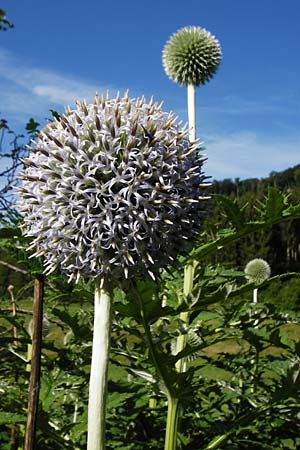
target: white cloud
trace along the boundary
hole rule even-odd
[[[300,163],[300,135],[295,135],[285,140],[281,140],[277,137],[266,136],[244,130],[240,132],[232,133],[228,135],[222,134],[217,134],[204,137],[207,155],[208,159],[205,165],[205,172],[214,178],[220,180],[224,178],[259,178],[268,176],[271,171],[281,171]]]
[[[216,179],[241,177],[239,178],[266,177],[272,170],[279,171],[300,163],[299,159],[300,141],[300,134],[290,121],[281,121],[277,131],[277,136],[273,135],[267,128],[263,131],[249,120],[248,130],[234,131],[240,126],[237,119],[234,123],[231,116],[230,124],[231,132],[227,130],[228,126],[219,120],[219,124],[216,128],[216,118],[235,114],[236,116],[243,115],[248,119],[258,112],[263,113],[265,118],[269,113],[275,113],[277,117],[278,112],[292,113],[299,112],[299,108],[292,95],[284,97],[279,93],[277,97],[266,99],[247,99],[236,96],[222,97],[217,103],[199,104],[199,115],[206,114],[206,129],[212,128],[214,133],[201,133],[201,137],[205,142],[208,160],[205,166],[205,172]],[[90,100],[94,97],[95,91],[104,92],[108,89],[113,93],[117,90],[112,87],[90,82],[52,70],[37,68],[6,51],[0,48],[0,90],[1,94],[0,111],[10,123],[17,122],[24,130],[24,125],[29,118],[33,117],[42,124],[46,117],[50,117],[49,108],[61,110],[64,105],[74,105],[76,98]],[[175,101],[176,113],[181,117],[184,125],[186,119],[185,96],[182,101]],[[279,128],[284,135],[289,137],[284,140],[279,138]],[[165,104],[174,102],[172,98],[167,100]],[[117,87],[120,91],[124,90],[121,85]]]
[[[70,88],[70,86],[62,88],[58,86],[49,84],[37,85],[33,87],[32,91],[39,96],[48,98],[50,100],[55,103],[61,104],[65,104],[74,103],[74,98],[83,97],[80,94],[81,89],[75,86],[75,90]],[[74,96],[74,92],[76,92],[76,87],[79,95]],[[87,94],[88,90],[85,90],[85,94]]]
[[[69,105],[71,106],[75,104],[76,99],[84,99],[91,100],[97,91],[102,92],[107,90],[116,91],[110,86],[105,86],[80,80],[75,77],[59,73],[55,71],[37,68],[23,62],[9,52],[0,48],[0,67],[1,113],[10,112],[17,120],[22,117],[48,115],[48,109],[57,106]]]

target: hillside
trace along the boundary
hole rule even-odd
[[[258,257],[266,259],[271,266],[273,274],[289,271],[300,271],[300,220],[295,221],[274,226],[270,229],[263,232],[257,233],[246,238],[241,242],[219,253],[217,262],[226,263],[238,267],[242,269],[249,260],[253,258]],[[281,172],[272,172],[268,177],[261,179],[254,178],[242,180],[237,179],[233,180],[229,179],[225,179],[222,181],[215,181],[211,189],[211,194],[224,194],[236,199],[241,206],[247,203],[251,205],[249,219],[255,220],[257,201],[261,200],[267,192],[269,186],[273,186],[290,195],[293,202],[300,202],[300,164]],[[216,222],[225,225],[222,215],[216,206],[212,202],[206,223],[206,227],[211,228]]]

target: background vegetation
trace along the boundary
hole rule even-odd
[[[259,288],[259,304],[252,304],[252,286],[246,282],[242,268],[250,257],[242,253],[244,260],[236,261],[233,250],[245,244],[236,235],[242,232],[250,238],[248,217],[253,221],[250,211],[254,211],[258,223],[271,209],[275,215],[274,204],[281,205],[281,221],[288,211],[298,212],[299,207],[291,210],[286,197],[272,190],[274,198],[256,204],[261,213],[254,209],[254,200],[247,208],[235,209],[235,196],[215,197],[215,218],[207,220],[209,225],[190,254],[198,262],[193,293],[178,309],[179,300],[182,295],[183,273],[181,264],[164,275],[159,285],[151,281],[138,284],[136,293],[115,291],[112,352],[109,374],[107,449],[125,449],[163,448],[166,410],[164,383],[169,383],[180,400],[182,407],[178,449],[296,449],[299,444],[300,331],[298,293],[298,276],[276,276]],[[88,284],[67,284],[63,276],[58,274],[47,278],[44,303],[44,335],[42,353],[42,374],[36,449],[84,449],[86,444],[86,424],[93,316],[93,288]],[[1,305],[0,310],[0,349],[2,365],[0,371],[0,440],[3,450],[22,448],[25,429],[29,374],[28,347],[31,341],[29,326],[32,314],[33,274],[42,270],[41,261],[29,259],[26,249],[28,243],[20,234],[17,215],[10,212],[2,221],[0,248]],[[180,333],[187,336],[187,346],[180,356],[186,359],[188,371],[177,375],[174,368],[179,356],[174,353],[174,343]],[[207,256],[207,246],[234,235],[233,242],[218,252],[212,251]],[[261,226],[260,248],[271,248],[267,238],[274,226],[267,231]],[[188,325],[181,321],[179,313],[182,309],[191,312]],[[246,221],[238,231],[233,224],[240,213]],[[163,380],[157,371],[157,364],[164,368]],[[147,329],[156,353],[151,354]],[[18,307],[16,317],[12,312],[12,302]],[[289,222],[282,222],[281,227],[289,226]],[[167,307],[161,307],[167,299]]]

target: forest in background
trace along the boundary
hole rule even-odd
[[[272,273],[276,274],[288,271],[298,271],[300,268],[300,220],[295,220],[290,223],[279,224],[265,231],[250,236],[242,242],[221,253],[219,257],[221,263],[230,260],[236,267],[243,268],[250,259],[257,257],[267,260],[272,269]],[[289,194],[292,201],[296,202],[300,202],[300,164],[296,166],[280,172],[271,172],[270,177],[259,179],[254,178],[242,180],[237,179],[233,180],[229,179],[214,182],[212,189],[213,194],[224,194],[237,201],[240,206],[247,204],[252,205],[248,212],[251,217],[246,217],[254,221],[256,214],[255,203],[264,199],[270,186],[274,187],[287,194]],[[212,202],[210,206],[210,219],[206,221],[209,228],[217,221],[223,225],[222,218],[219,211]]]
[[[207,262],[219,263],[226,267],[243,270],[249,260],[256,258],[263,258],[269,263],[273,275],[288,272],[299,272],[300,268],[300,219],[274,225],[270,228],[254,233],[223,249],[212,259]],[[300,164],[279,172],[272,171],[267,178],[254,178],[242,180],[238,179],[226,179],[219,181],[214,180],[211,189],[211,195],[222,194],[237,202],[238,206],[250,205],[245,211],[248,220],[255,220],[257,213],[257,201],[263,201],[270,187],[274,187],[287,194],[292,201],[296,203],[300,202]],[[300,279],[294,278],[283,283],[275,282],[265,290],[262,299],[276,303],[283,308],[300,308]],[[205,223],[204,229],[213,236],[217,229],[227,225],[222,212],[214,198],[208,202],[208,212]]]

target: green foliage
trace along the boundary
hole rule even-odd
[[[300,214],[300,205],[293,205],[288,203],[288,197],[283,194],[274,188],[270,188],[264,202],[260,202],[258,211],[259,215],[257,220],[246,220],[245,215],[247,211],[247,204],[239,208],[236,201],[231,200],[222,195],[216,195],[215,198],[225,217],[226,224],[229,222],[230,228],[224,228],[215,232],[211,238],[210,234],[211,229],[203,234],[205,242],[198,245],[191,253],[191,259],[200,260],[211,255],[214,255],[226,245],[238,241],[242,238],[281,222],[297,219]]]
[[[253,232],[300,215],[299,207],[291,205],[288,197],[272,189],[260,207],[255,220],[248,220],[248,204],[240,210],[236,202],[218,196],[218,202],[230,225],[212,234],[203,233],[196,247],[167,272],[163,272],[159,281],[128,282],[123,290],[116,289],[114,293],[114,310],[107,413],[107,449],[138,450],[163,448],[168,395],[179,399],[183,411],[178,436],[178,449],[257,449],[262,448],[295,449],[299,446],[300,362],[300,324],[298,311],[288,311],[283,300],[280,310],[271,303],[273,293],[281,287],[284,297],[290,295],[287,286],[297,292],[300,278],[294,274],[275,275],[259,285],[259,304],[251,304],[253,284],[247,282],[243,271],[227,268],[220,264],[205,264],[205,257],[226,251],[228,246]],[[92,338],[93,308],[93,286],[82,282],[77,285],[67,284],[63,277],[58,274],[46,280],[44,310],[51,324],[51,332],[42,342],[42,371],[37,438],[37,450],[54,448],[61,449],[83,450],[86,445],[87,404]],[[30,259],[26,250],[27,242],[19,233],[18,223],[4,223],[0,242],[1,260],[9,264],[0,267],[0,278],[2,282],[0,317],[0,436],[3,448],[8,449],[13,435],[15,445],[22,445],[26,415],[29,375],[26,370],[27,346],[30,340],[27,330],[32,311],[33,274],[42,269],[39,261]],[[197,257],[193,290],[187,297],[183,293],[183,263]],[[18,314],[12,318],[10,294],[6,291],[9,284],[13,285]],[[180,335],[187,335],[187,346],[177,354],[174,343]],[[177,373],[176,362],[183,358],[187,365],[186,373]],[[184,311],[189,313],[188,323],[184,322],[179,315]],[[13,333],[13,327],[17,327],[17,340]]]
[[[26,129],[29,134],[33,134],[37,133],[38,129],[38,128],[40,124],[37,122],[32,118],[30,118],[26,125]]]
[[[166,411],[164,397],[166,389],[173,388],[173,393],[181,400],[185,412],[182,419],[182,440],[186,449],[231,448],[250,448],[244,446],[243,441],[248,442],[255,448],[259,448],[255,442],[263,442],[266,448],[287,448],[282,445],[282,439],[290,439],[296,443],[300,425],[296,418],[299,411],[299,332],[300,328],[299,317],[291,316],[277,312],[273,305],[246,303],[237,299],[233,301],[228,300],[222,304],[214,304],[191,316],[188,328],[177,318],[164,317],[152,324],[150,338],[155,348],[155,354],[151,353],[151,346],[145,348],[142,317],[138,327],[134,319],[129,323],[126,315],[118,319],[119,331],[114,327],[115,335],[123,334],[122,342],[118,339],[114,357],[121,355],[125,358],[128,372],[135,376],[134,382],[138,384],[146,382],[156,396],[157,411]],[[173,340],[182,332],[195,335],[181,355],[169,355]],[[184,374],[175,374],[174,367],[176,360],[183,357],[188,358],[188,371]],[[168,377],[164,378],[165,372],[161,373],[161,364],[167,369]],[[126,322],[127,338],[124,333],[123,321]],[[153,365],[159,367],[159,371],[153,371]],[[258,440],[258,429],[261,435]]]
[[[287,222],[279,222],[271,227],[258,230],[233,243],[228,249],[209,257],[209,262],[219,262],[243,269],[249,260],[259,257],[264,259],[270,264],[273,274],[300,270],[300,222],[298,218]],[[213,183],[212,190],[213,194],[223,195],[237,202],[239,206],[247,204],[245,213],[247,221],[262,217],[264,213],[266,218],[276,214],[275,207],[279,217],[281,213],[281,208],[285,208],[285,201],[300,202],[300,165],[278,173],[273,173],[266,179],[232,180],[225,180]],[[206,220],[205,229],[213,233],[217,224],[218,229],[227,227],[228,220],[224,217],[220,205],[214,200],[210,205],[210,210]],[[265,195],[269,195],[269,200],[264,211],[261,210],[260,202],[264,202]],[[273,188],[282,190],[283,197],[278,197],[276,193],[272,195]]]
[[[20,236],[21,236],[21,234],[20,230],[14,227],[9,228],[7,227],[2,227],[4,228],[0,228],[0,239],[7,239],[14,238]]]
[[[6,17],[6,15],[7,11],[3,9],[0,9],[0,30],[5,31],[9,28],[12,28],[14,26]]]
[[[214,197],[217,201],[219,205],[220,205],[226,216],[226,217],[236,230],[242,229],[244,227],[246,220],[244,209],[246,207],[242,208],[239,208],[239,207],[236,200],[232,200],[224,195],[219,194],[215,194]]]

